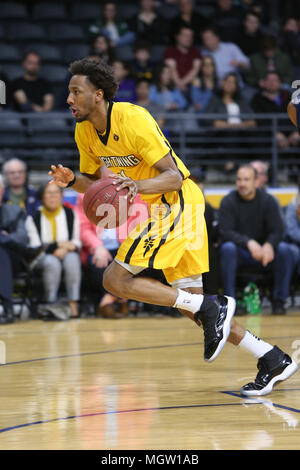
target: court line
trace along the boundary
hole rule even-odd
[[[297,413],[300,413],[300,409],[294,408],[279,404],[275,403],[271,400],[270,401],[274,407],[275,407],[283,409]],[[223,391],[220,393],[228,394],[228,395],[237,397],[245,400],[245,398],[252,399],[252,398],[256,399],[256,397],[246,397],[237,392],[233,391]],[[300,389],[298,388],[294,389],[289,389],[289,391],[293,391],[293,390],[297,391]],[[258,397],[258,400],[264,400],[263,397]],[[264,404],[264,401],[259,402],[261,403],[257,402],[256,404]],[[285,389],[280,389],[282,390],[276,390],[279,391],[285,391]],[[255,404],[253,403],[246,403],[248,402],[242,404]]]
[[[172,406],[160,407],[146,408],[127,410],[121,410],[104,412],[84,414],[80,415],[69,416],[60,418],[56,418],[27,423],[0,429],[0,433],[4,433],[10,431],[40,424],[45,424],[59,421],[63,421],[88,417],[100,416],[112,414],[120,414],[140,412],[169,410],[178,409],[198,408],[209,407],[234,406],[240,406],[246,403],[220,403],[218,404],[210,404],[192,405]],[[256,403],[248,403],[251,405],[258,405],[264,402],[258,402]]]
[[[68,358],[75,357],[81,357],[93,355],[107,354],[114,353],[123,352],[127,352],[156,349],[171,348],[179,347],[194,346],[203,344],[203,342],[198,342],[194,343],[175,344],[165,345],[149,346],[141,347],[127,348],[123,348],[111,350],[98,351],[92,352],[81,353],[66,355],[45,357],[25,360],[8,362],[4,364],[0,364],[0,367],[19,364],[51,360]]]

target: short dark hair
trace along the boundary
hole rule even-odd
[[[109,101],[114,99],[116,93],[118,88],[118,84],[114,74],[113,68],[101,61],[94,60],[87,58],[83,58],[83,59],[72,62],[69,68],[69,70],[72,75],[83,75],[87,76],[88,80],[98,89],[102,89],[104,93],[104,99]]]

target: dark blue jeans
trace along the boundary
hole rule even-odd
[[[268,269],[272,269],[274,279],[273,298],[284,301],[289,297],[290,284],[296,261],[292,251],[288,243],[282,242],[278,245],[275,251],[275,258],[269,267],[264,268],[261,263],[253,259],[248,249],[237,246],[234,242],[224,242],[220,248],[220,261],[222,284],[225,295],[235,297],[235,286],[237,269],[243,267],[257,267],[263,272]]]

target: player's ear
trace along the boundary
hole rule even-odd
[[[102,89],[98,89],[97,91],[96,89],[96,103],[98,103],[104,99],[104,91]]]

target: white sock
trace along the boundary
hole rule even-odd
[[[178,295],[175,303],[173,307],[189,311],[193,313],[197,312],[200,308],[202,304],[204,297],[204,295],[200,294],[192,294],[183,290],[179,289],[177,289],[178,293]]]
[[[243,338],[239,344],[238,347],[246,351],[247,351],[253,355],[258,358],[262,357],[264,355],[272,349],[273,349],[273,346],[268,343],[265,342],[251,333],[247,330]]]

